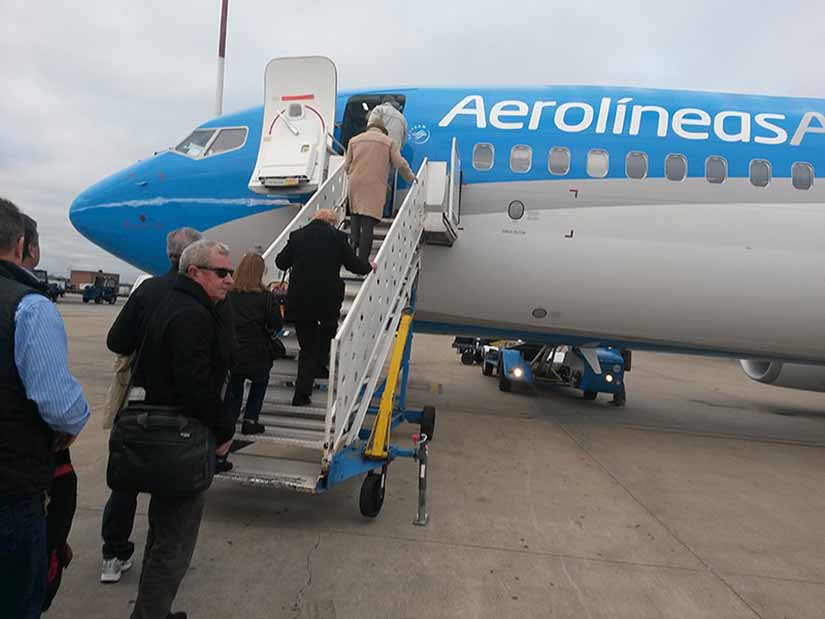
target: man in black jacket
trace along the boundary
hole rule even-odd
[[[374,266],[357,257],[349,243],[346,235],[335,228],[337,217],[332,210],[319,210],[310,224],[290,234],[287,244],[276,258],[276,265],[282,270],[291,269],[285,313],[286,320],[294,323],[300,348],[298,373],[292,405],[297,406],[310,405],[314,379],[325,374],[323,367],[327,362],[323,355],[328,355],[330,343],[336,332],[343,296],[344,285],[340,277],[341,266],[356,274],[367,275]]]
[[[159,304],[146,324],[146,335],[135,365],[135,382],[145,386],[147,404],[179,406],[183,415],[198,419],[214,432],[218,456],[225,456],[229,449],[235,426],[234,419],[225,413],[221,393],[227,374],[229,361],[221,338],[215,304],[224,299],[232,284],[232,266],[228,247],[212,241],[200,240],[187,247],[180,260],[180,272],[171,291]],[[170,608],[190,562],[197,540],[205,499],[203,492],[193,496],[179,497],[152,495],[149,507],[149,528],[140,583],[132,619],[152,619],[185,617],[184,613],[171,613]]]
[[[202,238],[201,232],[185,227],[170,232],[167,236],[167,252],[171,265],[170,269],[166,274],[146,280],[131,294],[109,331],[107,345],[110,350],[118,354],[113,380],[122,382],[121,389],[129,379],[132,357],[142,341],[146,324],[152,313],[172,290],[178,275],[181,254],[188,246]],[[114,583],[119,581],[123,572],[131,568],[134,545],[130,538],[133,528],[138,496],[133,493],[112,491],[104,509],[102,521],[102,566],[100,580],[104,583]],[[104,422],[104,428],[110,428],[112,418],[116,411],[110,409]],[[116,410],[120,402],[111,402],[106,406]]]

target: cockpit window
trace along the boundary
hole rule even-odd
[[[206,146],[215,133],[215,129],[196,129],[186,138],[182,142],[176,146],[174,150],[182,154],[195,158],[201,156]]]
[[[247,128],[229,128],[227,129],[222,129],[216,138],[212,142],[204,156],[210,156],[236,149],[242,146],[246,142]]]

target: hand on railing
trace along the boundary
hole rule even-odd
[[[373,259],[370,263],[373,272],[377,270],[377,264]]]

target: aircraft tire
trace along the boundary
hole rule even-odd
[[[383,505],[385,490],[385,473],[383,469],[381,474],[369,471],[363,482],[360,493],[359,506],[362,515],[369,518],[375,518],[379,513]]]
[[[432,406],[426,406],[423,408],[420,426],[421,433],[426,435],[430,441],[433,439],[436,419],[436,409]]]

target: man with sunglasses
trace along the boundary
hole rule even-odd
[[[181,254],[188,246],[202,238],[201,233],[193,228],[184,227],[169,232],[166,238],[167,255],[170,261],[170,269],[166,274],[148,279],[132,292],[109,331],[107,342],[107,347],[118,355],[115,361],[113,379],[104,413],[103,429],[111,429],[113,419],[126,396],[125,391],[129,382],[135,352],[143,339],[146,323],[154,310],[172,290],[177,279]],[[132,533],[137,505],[137,494],[133,493],[112,491],[103,511],[102,524],[102,565],[100,581],[104,583],[114,583],[119,582],[123,573],[131,568],[134,544],[130,539]]]
[[[181,407],[181,414],[197,419],[212,430],[215,436],[218,456],[226,456],[235,430],[235,421],[224,409],[221,393],[231,361],[222,338],[216,304],[224,300],[233,283],[229,248],[222,244],[203,239],[188,246],[182,253],[178,275],[171,291],[159,304],[147,322],[145,338],[136,359],[135,382],[145,386],[145,404]],[[151,495],[149,509],[149,529],[138,593],[131,619],[186,618],[186,613],[171,613],[171,605],[188,567],[195,547],[205,502],[205,492],[192,496]]]

